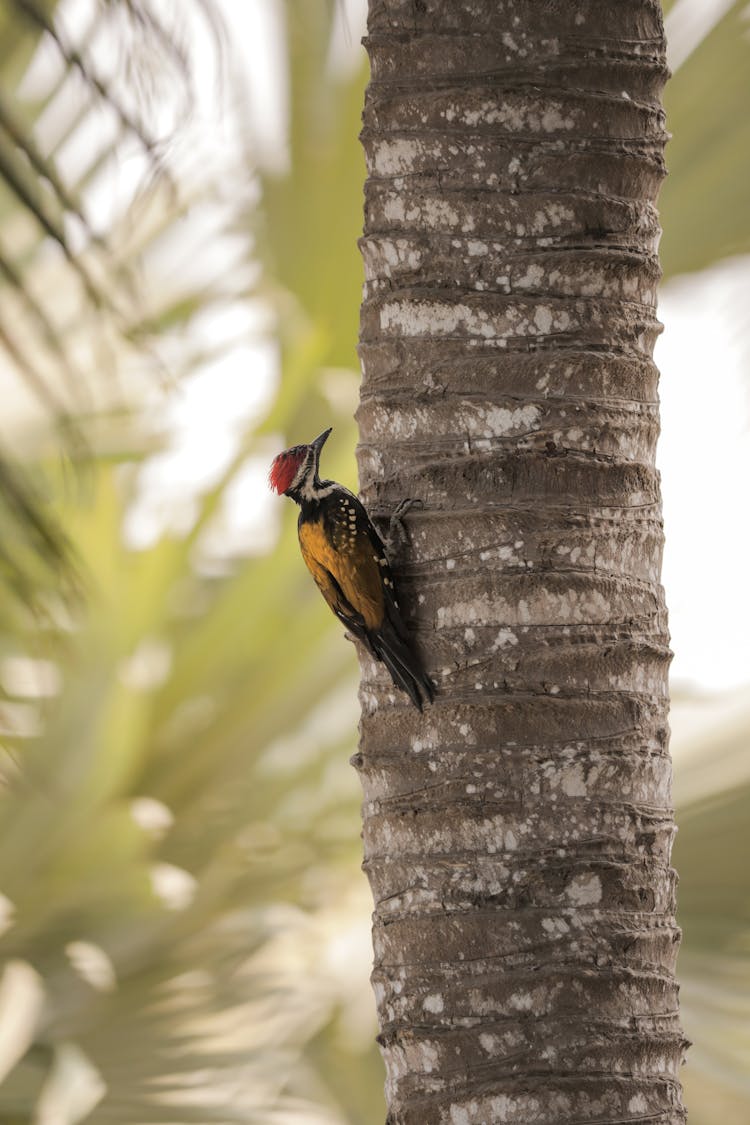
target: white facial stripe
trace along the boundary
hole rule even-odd
[[[316,487],[315,482],[315,463],[313,451],[301,465],[294,479],[290,488],[299,493],[300,497],[309,502],[315,500],[321,500],[336,492],[343,493],[340,501],[341,509],[347,513],[351,521],[356,521],[356,510],[349,501],[357,499],[353,493],[335,482],[326,483],[325,485]]]
[[[307,479],[299,490],[302,497],[306,500],[310,501],[323,499],[332,493],[337,487],[335,483],[322,487],[316,487],[314,481],[314,474]]]
[[[308,453],[304,460],[301,463],[294,477],[290,488],[295,489],[300,489],[310,469],[310,454]]]
[[[326,497],[336,490],[337,486],[335,483],[331,483],[331,484],[313,491],[314,497],[320,499]]]

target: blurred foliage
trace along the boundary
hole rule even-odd
[[[750,882],[746,857],[748,810],[750,803],[750,758],[747,752],[750,711],[746,690],[728,698],[677,694],[673,704],[677,756],[675,762],[675,792],[679,829],[674,850],[674,862],[679,874],[679,918],[684,934],[679,966],[683,1020],[687,1035],[694,1040],[684,1075],[691,1120],[708,1125],[720,1118],[730,1125],[746,1122],[750,1100]]]
[[[128,493],[114,468],[100,468],[90,501],[61,511],[86,563],[94,590],[88,617],[73,634],[41,646],[56,664],[5,662],[20,690],[38,687],[53,666],[62,678],[58,700],[41,708],[39,700],[18,695],[13,705],[25,708],[27,726],[45,710],[43,733],[35,739],[6,737],[5,791],[0,802],[3,838],[0,884],[13,912],[0,946],[7,963],[28,962],[43,981],[44,1003],[30,1052],[0,1088],[0,1114],[26,1103],[29,1091],[51,1085],[60,1052],[73,1043],[93,1062],[108,1090],[96,1111],[96,1121],[130,1123],[149,1106],[149,1121],[268,1121],[282,1091],[313,1085],[300,1059],[301,1046],[328,1025],[338,999],[311,972],[333,934],[325,920],[345,903],[358,849],[355,778],[330,768],[331,759],[346,756],[355,719],[353,683],[347,674],[347,692],[330,687],[347,663],[341,645],[321,646],[315,603],[300,593],[295,616],[288,618],[288,592],[297,588],[289,551],[255,560],[223,581],[201,577],[191,565],[192,536],[133,553],[122,546],[121,529]],[[200,1097],[191,1108],[195,1074],[221,1099],[214,1110]],[[293,947],[292,936],[306,952],[286,965],[282,946]],[[0,1018],[22,1022],[18,1000],[13,1011],[0,1009]],[[300,674],[317,652],[317,674]],[[307,736],[296,735],[301,716],[307,716]],[[171,1108],[154,1109],[154,1091]]]
[[[750,25],[746,0],[733,0],[726,13],[674,73],[664,92],[667,120],[672,139],[667,150],[668,176],[659,199],[664,230],[660,253],[665,276],[707,268],[721,258],[750,251],[750,217],[747,204],[747,185],[750,175]],[[683,3],[675,5],[672,15],[695,18]]]
[[[359,873],[359,788],[346,762],[356,740],[356,662],[298,563],[294,512],[277,502],[282,529],[272,552],[222,550],[227,505],[249,465],[266,463],[277,447],[335,424],[328,462],[332,474],[354,486],[354,425],[363,161],[357,140],[366,68],[331,51],[346,8],[333,0],[278,0],[287,61],[290,110],[286,160],[264,167],[236,145],[222,160],[178,136],[194,98],[188,10],[220,56],[233,48],[208,4],[151,5],[141,0],[101,0],[72,28],[63,3],[15,0],[0,11],[0,383],[28,407],[0,429],[0,621],[0,772],[0,1124],[272,1122],[370,1125],[383,1120],[382,1075],[366,978],[368,891]],[[698,752],[678,765],[684,994],[694,1048],[687,1074],[691,1121],[711,1125],[718,1105],[728,1125],[747,1103],[748,887],[741,840],[749,779],[742,747],[744,724],[710,760]],[[206,314],[241,306],[254,326],[261,300],[278,346],[279,386],[264,415],[244,423],[218,477],[188,498],[184,524],[137,548],[127,532],[145,490],[150,455],[170,440],[152,420],[179,391],[178,379],[208,366],[231,343],[197,328]],[[664,191],[665,269],[692,269],[746,244],[747,217],[732,194],[742,185],[740,81],[733,66],[712,86],[722,22],[678,72],[670,92],[672,178]],[[706,219],[705,120],[690,110],[697,84],[731,133],[723,152],[722,225]],[[138,172],[124,207],[102,206],[119,168]]]
[[[4,686],[0,882],[0,1121],[149,1121],[358,1121],[381,1096],[380,1061],[371,1047],[374,1020],[350,980],[367,965],[352,889],[359,858],[358,792],[354,772],[339,768],[352,750],[356,718],[355,655],[331,629],[299,567],[294,522],[289,520],[275,552],[242,562],[216,556],[225,499],[263,440],[249,425],[219,480],[194,498],[189,528],[180,536],[165,532],[146,550],[129,546],[124,531],[144,484],[138,462],[161,441],[149,418],[155,402],[148,382],[187,372],[222,344],[196,345],[190,328],[209,308],[263,297],[273,311],[281,350],[281,384],[263,430],[342,423],[337,466],[354,439],[351,419],[342,420],[320,388],[355,393],[359,201],[363,171],[355,138],[364,71],[333,79],[328,52],[333,5],[291,5],[288,26],[297,29],[292,52],[293,103],[317,132],[298,125],[289,138],[296,185],[256,170],[268,207],[245,213],[247,193],[236,192],[218,223],[226,232],[247,229],[237,262],[206,260],[191,284],[171,246],[190,235],[184,224],[221,193],[220,170],[170,151],[144,128],[155,91],[131,97],[132,67],[99,82],[96,45],[118,31],[176,41],[146,6],[101,4],[84,27],[44,23],[54,11],[26,1],[4,12],[3,98],[21,122],[6,149],[34,190],[25,193],[6,172],[0,209],[1,244],[9,248],[2,303],[3,376],[43,401],[44,412],[28,410],[24,432],[4,435],[43,481],[44,501],[25,505],[3,543],[30,541],[15,570],[38,598],[6,596],[0,674]],[[132,160],[134,144],[142,159],[138,191],[128,211],[109,211],[105,229],[92,230],[84,208],[118,160]],[[103,108],[118,121],[103,150],[78,161],[73,182],[63,181],[64,148]],[[60,71],[32,100],[15,93],[39,51]],[[168,109],[190,97],[189,57],[175,48]],[[294,248],[304,236],[324,271],[305,289]],[[344,193],[329,234],[315,213],[334,186]],[[39,536],[64,528],[67,557],[40,550]],[[270,265],[258,283],[252,282],[253,237]],[[77,468],[75,479],[54,456],[59,449]],[[64,598],[59,572],[68,573],[73,593]],[[6,482],[5,505],[22,505]],[[237,150],[231,172],[246,178]],[[6,346],[15,327],[19,347]],[[51,394],[67,395],[53,410]]]

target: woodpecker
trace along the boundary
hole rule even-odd
[[[352,635],[361,642],[374,657],[385,664],[395,684],[406,693],[421,712],[424,699],[433,700],[433,685],[422,669],[411,647],[408,632],[400,614],[393,578],[383,543],[360,500],[345,487],[333,481],[319,478],[319,460],[322,449],[331,431],[330,427],[309,444],[293,446],[275,457],[269,472],[269,485],[277,494],[288,496],[299,505],[298,534],[303,559],[329,607]]]

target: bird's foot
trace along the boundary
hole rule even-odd
[[[416,498],[407,498],[400,502],[394,511],[390,519],[385,544],[388,557],[393,560],[408,541],[408,532],[404,522],[404,518],[412,507],[423,507],[423,500]]]

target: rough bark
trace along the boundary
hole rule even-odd
[[[355,761],[363,781],[365,867],[374,893],[374,971],[390,1122],[408,1125],[673,1123],[684,1120],[678,1075],[683,1050],[674,970],[679,934],[675,924],[667,712],[668,635],[660,577],[662,526],[654,449],[658,430],[655,293],[658,278],[656,197],[663,174],[664,120],[659,96],[666,76],[661,8],[648,0],[370,0],[367,46],[372,68],[362,135],[367,160],[359,461],[363,499],[384,517],[405,496],[424,502],[408,516],[410,540],[396,569],[402,596],[439,694],[421,717],[375,664],[363,658],[361,746]]]

